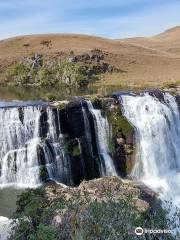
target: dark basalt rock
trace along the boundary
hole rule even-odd
[[[66,110],[67,108],[67,114],[69,130],[69,134],[71,138],[78,138],[85,135],[84,117],[83,114],[82,108],[82,104],[81,100],[77,99],[68,104]]]
[[[180,96],[178,96],[180,95],[176,96],[176,101],[178,105],[180,111]]]
[[[81,151],[79,144],[79,140],[77,139],[69,139],[68,142],[68,155],[70,160],[71,176],[73,184],[74,185],[76,186],[80,184],[80,183],[83,179],[85,175],[85,170],[84,159],[82,158]]]
[[[126,152],[123,144],[120,144],[116,146],[115,152],[113,156],[114,163],[116,170],[119,176],[120,175],[122,177],[126,177],[127,175],[127,163]]]
[[[97,160],[98,159],[98,155],[95,130],[93,117],[89,111],[87,106],[87,102],[80,98],[79,98],[72,102],[67,105],[67,114],[68,122],[69,136],[75,144],[77,138],[79,142],[79,146],[72,144],[70,146],[72,151],[74,147],[80,147],[80,156],[71,156],[71,165],[72,175],[73,181],[75,185],[79,184],[81,180],[85,179],[89,180],[90,179],[95,178],[100,176],[99,167]]]
[[[92,60],[91,61],[99,62],[104,59],[104,54],[101,50],[97,51],[97,50],[95,51],[93,50],[89,53],[85,53],[71,57],[69,59],[70,62],[84,62]]]
[[[47,137],[47,135],[49,127],[48,120],[47,110],[44,106],[41,110],[40,123],[40,127],[39,131],[40,133],[40,137],[45,138]]]
[[[155,90],[150,90],[148,91],[149,95],[157,98],[160,102],[165,103],[164,94],[164,92],[163,91],[158,89],[153,89]]]
[[[84,119],[86,132],[84,136],[80,139],[82,152],[82,155],[85,160],[85,165],[86,169],[85,173],[86,179],[90,179],[99,177],[101,176],[100,167],[99,156],[97,146],[97,137],[95,128],[94,121],[93,117],[89,110],[87,106],[87,102],[83,101],[83,105],[85,113],[85,117],[88,119]]]
[[[19,118],[22,124],[23,124],[24,118],[24,111],[23,107],[18,107],[19,114]]]
[[[59,117],[61,132],[63,134],[68,134],[70,131],[68,121],[68,116],[67,109],[65,108],[61,109],[59,111]]]
[[[132,92],[126,91],[115,91],[117,92],[113,92],[111,96],[113,98],[117,100],[119,100],[121,96],[125,95],[128,96],[126,95],[132,96],[136,96],[137,94]]]
[[[74,58],[73,56],[71,61],[74,62],[78,62],[90,60],[90,55],[86,53],[83,54],[74,56]]]
[[[73,183],[74,186],[78,186],[79,185],[81,181],[83,181],[85,173],[84,175],[84,163],[81,157],[79,156],[72,156],[70,157],[71,161],[71,167],[72,177],[71,175]]]
[[[82,158],[84,162],[84,175],[86,180],[89,180],[93,178],[98,178],[100,175],[99,166],[97,161],[98,157],[95,153],[94,150],[90,144],[90,143],[86,137],[82,137],[80,140],[80,143],[82,151]]]
[[[37,152],[38,162],[40,166],[42,165],[46,165],[45,154],[43,149],[42,146],[38,145],[37,148]]]

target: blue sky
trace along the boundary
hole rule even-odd
[[[0,0],[0,39],[7,38],[12,36],[21,35],[43,33],[80,33],[94,35],[111,38],[121,38],[137,36],[148,36],[156,34],[174,26],[180,25],[180,0]]]

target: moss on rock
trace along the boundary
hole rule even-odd
[[[108,120],[112,127],[113,132],[113,136],[115,136],[118,131],[118,130],[122,129],[123,133],[127,136],[131,134],[134,130],[132,126],[122,114],[119,108],[119,106],[115,106],[115,108],[107,113]]]

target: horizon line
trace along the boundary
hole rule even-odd
[[[47,32],[42,33],[38,33],[20,34],[3,38],[0,38],[0,41],[10,40],[11,39],[21,37],[39,36],[52,35],[63,35],[61,36],[70,35],[79,36],[94,37],[103,39],[112,40],[119,40],[135,38],[147,38],[154,37],[158,35],[177,28],[180,28],[180,25],[176,25],[176,26],[169,28],[167,28],[163,30],[156,34],[152,35],[134,36],[127,37],[123,38],[116,38],[105,36],[93,34],[84,33],[66,32],[53,32],[45,33]]]

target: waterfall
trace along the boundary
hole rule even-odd
[[[76,107],[69,110],[65,110],[65,114],[61,116],[62,112],[59,109],[38,103],[38,105],[30,105],[25,102],[16,106],[12,104],[7,107],[3,105],[0,109],[0,187],[15,186],[25,188],[32,188],[36,187],[49,178],[68,185],[78,184],[83,178],[92,179],[93,177],[117,175],[115,169],[114,165],[109,153],[108,144],[110,136],[110,128],[106,117],[103,117],[100,110],[94,109],[91,103],[88,100],[85,108],[81,104]],[[74,144],[71,153],[70,144]],[[82,166],[76,166],[75,161]],[[61,128],[61,122],[63,126],[63,131]],[[90,120],[87,114],[91,115]]]
[[[0,143],[1,141],[0,150],[0,163],[1,171],[0,182],[1,186],[11,184],[27,185],[32,187],[39,184],[39,180],[38,173],[39,172],[36,147],[40,140],[39,137],[38,121],[39,123],[40,112],[38,108],[34,107],[26,107],[22,113],[19,108],[8,108],[10,109],[2,108],[0,110]]]
[[[106,117],[103,117],[100,110],[95,109],[90,101],[87,101],[89,111],[90,111],[93,116],[95,128],[96,129],[97,141],[97,146],[99,155],[101,162],[102,175],[107,176],[117,176],[113,161],[109,154],[108,143],[110,139],[110,129],[109,124]]]
[[[58,119],[58,125],[55,121],[55,115],[53,111],[50,107],[44,108],[41,106],[27,106],[25,107],[0,108],[0,143],[1,141],[0,150],[0,186],[3,187],[13,185],[20,187],[37,187],[41,182],[40,176],[42,171],[46,169],[50,178],[66,183],[70,181],[68,160],[65,155],[62,142],[63,137],[60,132],[60,124]],[[41,121],[43,111],[47,112],[47,124],[43,134],[45,134],[44,138],[41,136],[43,127]],[[42,149],[43,153],[42,160],[37,149]],[[58,118],[58,109],[56,113]],[[42,169],[42,164],[44,165]]]
[[[124,115],[135,128],[136,132],[136,161],[135,166],[132,172],[132,176],[137,179],[144,182],[147,185],[159,193],[159,196],[163,202],[163,206],[167,208],[169,212],[168,219],[174,217],[173,223],[177,224],[177,229],[180,224],[180,220],[176,215],[180,206],[180,113],[175,98],[168,93],[163,93],[163,99],[159,99],[151,94],[146,93],[137,96],[131,95],[121,95],[120,101],[123,106],[124,111]],[[167,201],[172,204],[171,208],[170,210]]]
[[[54,114],[53,110],[49,108],[47,110],[48,120],[49,130],[47,136],[48,141],[49,139],[49,144],[51,145],[51,149],[47,148],[47,144],[43,146],[45,154],[47,170],[50,177],[50,178],[55,179],[62,183],[70,184],[72,183],[71,174],[69,171],[70,167],[70,161],[68,156],[65,152],[64,139],[62,134],[61,133],[60,121],[59,116],[59,111],[60,110],[56,109],[56,114]],[[56,122],[55,116],[57,117],[57,121]],[[52,153],[53,150],[53,155]]]

